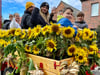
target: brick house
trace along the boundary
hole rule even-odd
[[[89,28],[94,29],[98,27],[99,24],[100,26],[100,0],[80,0],[82,3],[82,10],[85,14],[85,20],[87,23],[89,27]]]
[[[81,11],[77,9],[66,3],[62,1],[61,1],[57,7],[56,11],[59,12],[61,10],[62,10],[67,7],[70,7],[74,10],[73,15],[74,16],[72,20],[72,22],[74,22],[76,17],[77,13]]]

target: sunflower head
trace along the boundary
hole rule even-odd
[[[98,50],[97,46],[95,45],[90,45],[89,48],[89,53],[90,55],[97,54]]]
[[[40,25],[36,25],[38,26],[34,27],[33,31],[34,29],[33,33],[34,31],[34,38],[35,38],[40,34],[41,30],[41,26]]]
[[[48,34],[50,30],[50,26],[48,25],[47,25],[43,27],[42,29],[42,33],[44,36],[47,32]]]
[[[33,46],[33,53],[35,54],[39,54],[39,50],[40,51],[38,47],[37,49],[37,46]]]
[[[63,30],[63,36],[67,38],[72,38],[74,36],[75,30],[71,27],[64,27]]]
[[[15,36],[20,36],[21,34],[21,29],[19,28],[18,27],[15,31]]]
[[[53,32],[57,34],[58,35],[59,35],[61,31],[60,24],[51,24],[51,32]]]
[[[74,45],[70,45],[72,46],[68,47],[67,52],[69,56],[75,55],[77,51],[77,47]]]
[[[85,28],[83,31],[83,35],[82,36],[83,40],[89,40],[89,35],[91,31],[90,30],[90,29]]]
[[[55,49],[56,51],[56,42],[52,39],[48,40],[47,39],[46,44],[47,50],[51,52]]]
[[[75,57],[76,58],[74,59],[80,63],[88,62],[87,61],[87,57],[82,54],[77,54],[79,55]]]
[[[23,31],[22,29],[22,33],[20,37],[21,39],[25,38],[26,34],[25,28]]]
[[[31,52],[31,47],[29,45],[25,45],[25,51],[30,52]]]
[[[9,35],[14,36],[16,29],[14,28],[9,30]]]

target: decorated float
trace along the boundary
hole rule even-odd
[[[97,35],[96,31],[91,31],[91,30],[86,28],[82,30],[77,30],[77,34],[75,34],[75,30],[73,28],[69,27],[61,27],[60,24],[55,24],[51,23],[51,25],[47,25],[44,27],[43,28],[39,25],[38,25],[32,29],[30,27],[28,30],[14,29],[4,30],[0,30],[0,52],[2,52],[2,57],[0,57],[0,64],[2,61],[2,65],[4,62],[8,62],[6,63],[9,64],[8,68],[12,66],[13,70],[14,71],[7,73],[7,68],[5,73],[5,75],[15,75],[19,73],[20,73],[20,75],[42,75],[94,75],[95,69],[98,69],[100,65],[100,55],[99,50],[96,43],[97,39]],[[15,65],[12,65],[12,61],[13,63]],[[2,69],[2,66],[1,67]]]

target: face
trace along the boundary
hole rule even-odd
[[[47,6],[43,6],[42,8],[41,6],[41,12],[45,14],[49,11],[48,10]]]
[[[15,16],[16,23],[17,21],[19,24],[20,20],[20,17],[18,13],[16,13]]]
[[[56,8],[53,8],[52,11],[53,14],[57,13],[56,12]]]
[[[69,19],[70,21],[72,18],[72,14],[73,12],[69,9],[67,9],[63,14],[64,17]]]
[[[83,21],[84,19],[84,17],[82,16],[80,16],[78,17],[77,18],[78,21]]]
[[[12,20],[13,18],[13,16],[9,16],[9,20]]]
[[[33,10],[35,6],[32,6],[27,10],[32,13]]]

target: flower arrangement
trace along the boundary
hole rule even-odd
[[[98,48],[96,44],[97,37],[96,39],[97,34],[96,31],[91,31],[91,30],[86,28],[82,30],[77,30],[77,34],[75,34],[75,30],[71,27],[61,27],[60,24],[57,24],[51,23],[51,25],[47,25],[42,28],[40,25],[38,25],[32,29],[30,27],[28,30],[14,29],[4,30],[0,30],[0,47],[3,49],[7,47],[7,45],[16,43],[16,42],[20,41],[22,44],[26,52],[29,53],[37,55],[54,59],[58,60],[71,57],[74,57],[77,62],[81,64],[89,63],[90,65],[94,63],[94,62],[100,65],[99,63],[100,59],[99,57]]]

